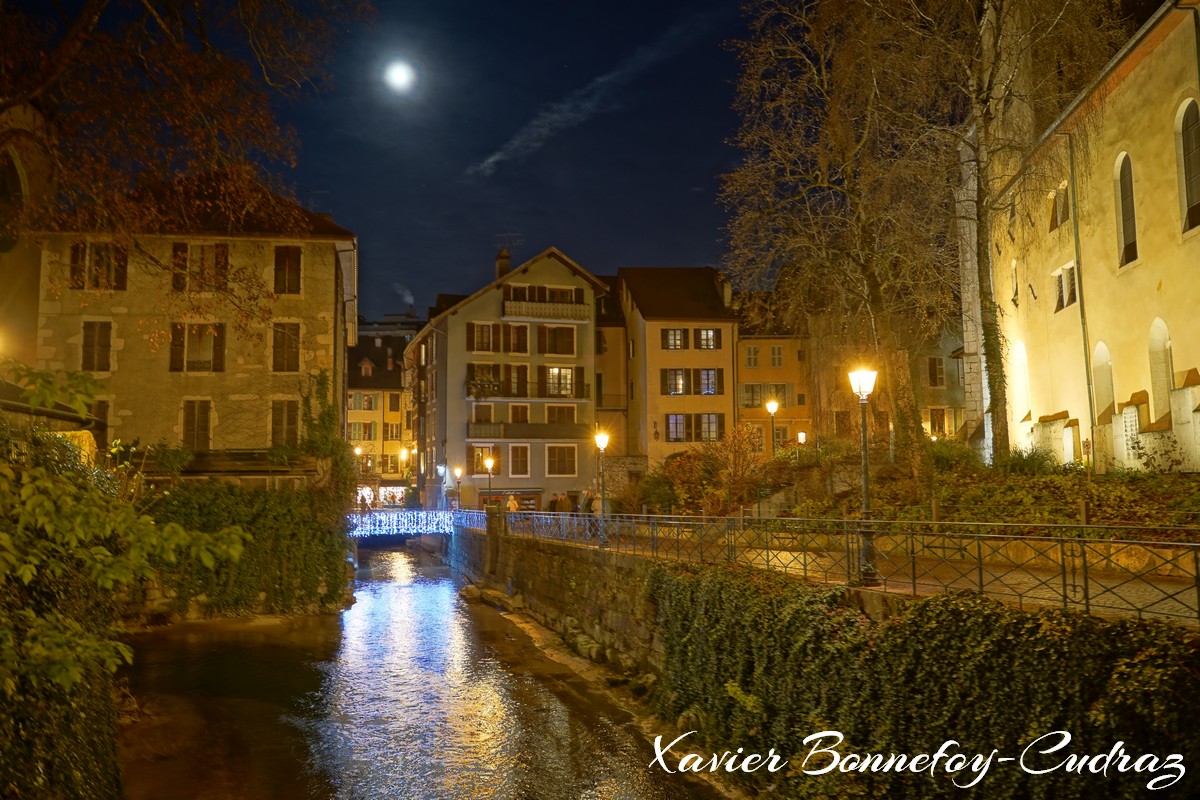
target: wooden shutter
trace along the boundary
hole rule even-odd
[[[545,354],[547,351],[547,347],[548,331],[546,325],[539,325],[537,330],[538,344],[538,354]]]
[[[702,345],[701,340],[701,329],[693,329],[692,333],[694,333],[692,337],[695,349],[701,349]]]
[[[546,397],[548,390],[548,374],[546,365],[538,365],[537,370],[537,380],[536,397]]]
[[[69,281],[71,289],[85,289],[85,280],[86,244],[79,242],[71,243],[70,250],[70,272]]]
[[[584,289],[578,287],[574,289],[574,302],[577,304],[582,304],[585,302],[584,297]]]
[[[517,368],[517,397],[529,397],[528,382],[528,365],[519,365]]]
[[[87,371],[97,370],[96,364],[97,360],[96,353],[97,327],[95,323],[83,322],[83,337],[82,350],[81,369]]]
[[[512,336],[513,326],[508,323],[503,323],[501,328],[502,336],[500,344],[500,352],[505,353],[510,352],[510,340]]]
[[[722,332],[720,328],[716,328],[714,331],[714,349],[722,349],[722,338],[721,336]]]
[[[684,428],[684,441],[690,442],[695,440],[694,433],[694,414],[683,414]]]
[[[669,377],[667,369],[660,369],[660,394],[665,395],[669,395]]]
[[[723,440],[725,437],[725,413],[721,413],[717,415],[717,436],[718,440]]]
[[[580,366],[574,367],[573,386],[573,397],[579,399],[586,399],[588,396],[584,383],[585,377],[585,372],[584,368]]]
[[[687,350],[690,346],[688,334],[688,329],[684,328],[680,329],[681,333],[680,340],[682,349]]]
[[[225,289],[228,283],[229,261],[229,255],[228,244],[220,243],[215,245],[214,252],[215,256],[214,283],[214,288]]]
[[[703,384],[702,380],[701,369],[698,368],[690,370],[690,385],[688,388],[688,394],[701,394],[703,390]]]
[[[110,371],[111,335],[112,324],[107,322],[97,324],[95,369],[98,371]]]
[[[188,244],[180,242],[172,243],[172,289],[176,291],[185,291],[187,287],[188,255]]]
[[[668,329],[664,328],[661,331],[661,348],[665,350],[669,348],[669,333]]]
[[[225,372],[225,347],[226,343],[225,326],[222,322],[211,326],[213,333],[212,371],[217,372]]]
[[[112,289],[122,291],[127,290],[128,256],[127,249],[114,246],[112,251],[113,265],[113,282]]]
[[[493,323],[491,327],[492,328],[491,345],[491,352],[500,352],[501,350],[499,339],[501,334],[501,325],[498,323]]]
[[[277,446],[285,444],[285,436],[286,414],[285,407],[286,401],[277,400],[272,402],[271,427],[271,442],[272,446]],[[277,252],[277,263],[278,261],[278,250]]]
[[[466,348],[468,352],[475,352],[475,323],[469,322],[466,327],[466,342],[467,340]]]
[[[528,325],[520,325],[516,326],[517,336],[517,343],[516,352],[523,353],[529,353],[529,346]]]
[[[716,371],[716,394],[720,395],[724,395],[724,372],[723,368],[718,368]]]
[[[171,329],[170,355],[169,362],[169,371],[176,372],[183,372],[184,360],[185,334],[185,325],[181,323],[173,323]]]
[[[502,296],[505,301],[512,300],[512,285],[505,283],[502,288]]]

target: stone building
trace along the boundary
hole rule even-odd
[[[196,454],[196,468],[218,472],[244,471],[228,459],[218,462],[214,453],[241,454],[249,472],[272,472],[260,456],[275,446],[297,447],[301,439],[302,395],[313,391],[315,376],[326,374],[340,429],[345,420],[346,348],[356,340],[357,241],[353,234],[322,216],[293,208],[305,224],[306,233],[278,231],[266,225],[251,225],[232,235],[228,224],[200,225],[174,233],[139,236],[132,251],[87,232],[50,234],[42,237],[37,365],[51,370],[81,370],[93,373],[105,387],[92,409],[109,437],[127,442],[182,444]],[[236,273],[261,282],[269,293],[270,320],[241,319],[233,302],[223,293]]]
[[[992,222],[992,279],[1005,345],[1008,419],[991,420],[979,336],[980,309],[974,262],[964,261],[964,320],[968,422],[981,440],[988,424],[1007,425],[1013,446],[1048,448],[1063,462],[1093,460],[1100,471],[1116,466],[1200,469],[1200,320],[1196,313],[1200,290],[1194,274],[1200,259],[1200,87],[1198,39],[1200,4],[1190,1],[1164,3],[1095,79],[1032,145],[1016,177],[1000,189]]]

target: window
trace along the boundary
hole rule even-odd
[[[1120,265],[1123,266],[1136,260],[1138,256],[1132,168],[1130,157],[1126,154],[1121,157],[1118,174],[1118,190],[1117,205],[1119,220]]]
[[[776,424],[773,430],[774,437],[773,448],[773,452],[785,446],[790,442],[789,431],[788,426],[781,424]]]
[[[773,400],[779,403],[781,408],[787,407],[787,401],[791,393],[787,384],[763,384],[763,396],[765,401]]]
[[[123,249],[107,243],[87,243],[73,243],[70,252],[70,289],[90,289],[123,291],[127,289],[127,252]]]
[[[703,350],[715,350],[721,348],[721,331],[718,329],[697,329],[695,332],[696,348]]]
[[[783,367],[783,345],[772,345],[770,348],[770,367]]]
[[[538,326],[539,354],[575,355],[575,328],[571,326]]]
[[[698,440],[703,441],[717,441],[720,437],[719,420],[722,415],[711,413],[698,414]]]
[[[396,474],[400,473],[400,460],[398,454],[384,454],[382,458],[382,472],[389,474]]]
[[[1184,230],[1189,230],[1200,225],[1200,108],[1195,101],[1189,101],[1182,119],[1180,148],[1182,156],[1183,192],[1186,206]]]
[[[503,327],[504,346],[504,350],[511,353],[526,354],[529,352],[529,330],[528,325],[522,324],[513,324],[505,323]]]
[[[300,323],[273,323],[272,368],[274,372],[298,372],[300,368],[299,362],[300,342]]]
[[[467,366],[467,390],[468,396],[479,397],[490,397],[500,395],[503,390],[500,377],[500,364],[470,363]]]
[[[285,446],[296,448],[299,442],[298,421],[299,405],[297,400],[274,400],[271,407],[271,443],[272,447]]]
[[[1069,266],[1055,272],[1054,276],[1057,295],[1055,311],[1059,311],[1075,303],[1077,298],[1076,290],[1075,267]]]
[[[582,302],[582,298],[577,298],[576,288],[572,287],[545,287],[545,301],[552,303],[569,303]]]
[[[401,409],[401,397],[400,393],[388,393],[387,397],[388,399],[388,411],[392,413],[398,413]]]
[[[514,404],[509,406],[509,415],[511,423],[529,423],[530,406],[527,404]]]
[[[377,431],[375,422],[364,422],[357,421],[349,423],[349,439],[359,441],[375,441]]]
[[[682,442],[687,441],[687,432],[685,429],[685,421],[688,415],[680,414],[667,414],[666,419],[667,442]]]
[[[275,246],[274,289],[276,294],[300,294],[300,262],[301,248],[297,246]]]
[[[374,364],[368,359],[364,359],[359,363],[361,377],[373,377]]]
[[[805,349],[797,349],[797,362],[805,362],[807,355]]]
[[[384,424],[384,441],[400,441],[402,438],[402,423],[396,422],[389,422]]]
[[[574,405],[547,405],[546,410],[546,422],[552,424],[575,423],[576,419],[576,409]]]
[[[943,436],[946,434],[946,410],[943,408],[929,408],[930,435]]]
[[[547,468],[546,472],[547,476],[576,476],[576,445],[546,445]]]
[[[944,359],[941,357],[929,357],[927,362],[928,370],[928,385],[931,387],[944,387],[946,384],[944,370]]]
[[[171,332],[170,357],[169,370],[173,372],[223,372],[225,368],[225,327],[223,323],[197,324],[174,323]]]
[[[510,477],[530,477],[530,446],[526,444],[509,445],[509,456],[510,460],[509,473]]]
[[[805,393],[798,393],[796,396],[796,406],[806,406],[806,397]]]
[[[348,406],[349,410],[362,410],[362,393],[356,392],[351,392],[349,396],[349,401]]]
[[[362,400],[362,410],[367,411],[374,411],[376,410],[378,395],[371,393],[364,393]]]
[[[500,474],[500,467],[498,454],[492,445],[476,445],[468,447],[468,458],[471,465],[471,474],[486,476],[488,472],[485,461],[489,458],[493,458],[492,476]]]
[[[757,368],[759,364],[759,349],[757,345],[748,345],[746,348],[746,368]]]
[[[700,395],[713,395],[717,394],[717,369],[700,369],[699,374],[700,377],[699,384]]]
[[[753,449],[755,453],[763,453],[765,440],[763,427],[759,425],[752,426],[753,434],[752,440],[753,444]]]
[[[1019,307],[1019,284],[1017,264],[1016,258],[1011,260],[1011,301],[1014,307]]]
[[[477,423],[493,423],[493,405],[490,403],[474,403],[473,408],[472,422]]]
[[[741,388],[743,408],[757,408],[762,406],[764,402],[762,388],[762,384],[742,384]]]
[[[467,323],[467,350],[473,352],[495,352],[497,343],[494,328],[500,327],[492,323]]]
[[[682,395],[687,393],[686,379],[687,371],[683,369],[664,369],[662,372],[662,394],[667,395]]]
[[[1070,218],[1070,201],[1067,183],[1064,181],[1055,192],[1048,197],[1049,207],[1049,223],[1048,230],[1053,231],[1068,222]]]
[[[574,397],[574,367],[547,367],[546,371],[547,379],[547,396],[554,397]]]
[[[226,288],[228,276],[228,244],[204,244],[200,245],[175,242],[172,247],[172,288],[177,291],[209,291]]]
[[[83,336],[81,369],[85,371],[102,372],[110,371],[111,334],[112,322],[86,321],[83,324]]]
[[[186,400],[184,404],[183,437],[183,444],[194,452],[207,452],[210,448],[210,430],[211,400]]]
[[[688,348],[688,338],[686,329],[674,328],[670,329],[663,329],[661,333],[662,339],[662,349],[671,350],[680,350]]]

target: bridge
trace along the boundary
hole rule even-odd
[[[414,509],[384,509],[350,514],[348,518],[349,524],[349,536],[358,540],[382,536],[394,537],[399,536],[414,536],[422,534],[448,534],[453,532],[454,519],[455,513],[468,514],[472,512],[460,512]]]

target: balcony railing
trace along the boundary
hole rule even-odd
[[[563,302],[541,302],[506,300],[503,304],[503,318],[519,318],[572,321],[579,321],[584,322],[590,319],[590,308],[586,303]]]
[[[466,382],[466,393],[469,398],[480,399],[494,398],[539,399],[568,399],[583,400],[590,399],[590,384],[582,383],[566,383],[529,381],[523,384],[513,384],[502,381],[478,380]]]
[[[467,424],[467,439],[472,440],[501,440],[578,439],[583,440],[590,439],[592,434],[590,426],[582,423],[528,423],[472,422]]]

